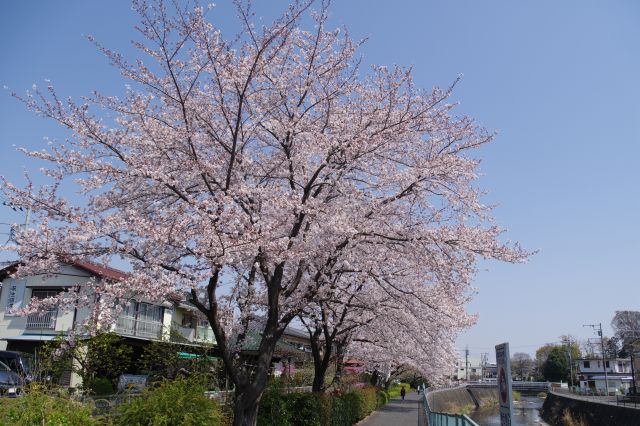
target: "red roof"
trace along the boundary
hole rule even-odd
[[[113,268],[97,264],[87,260],[67,260],[63,262],[84,270],[95,276],[108,280],[117,281],[124,280],[128,275],[126,272]],[[0,281],[16,272],[17,268],[21,263],[17,261],[8,264],[3,267],[0,267]]]
[[[90,273],[104,279],[115,281],[120,281],[125,279],[129,275],[125,272],[114,268],[100,265],[86,260],[74,260],[69,263],[84,270]]]

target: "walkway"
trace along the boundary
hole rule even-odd
[[[412,391],[412,393],[407,394],[405,401],[399,398],[390,400],[383,408],[375,412],[359,424],[359,426],[419,426],[420,411],[422,396]]]

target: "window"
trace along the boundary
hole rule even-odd
[[[608,368],[610,368],[610,364],[609,361],[606,361],[605,363],[605,367]]]
[[[140,302],[138,308],[138,319],[142,321],[157,322],[162,322],[162,307],[160,306],[150,304],[142,302]]]
[[[62,291],[59,289],[33,289],[32,292],[32,299],[42,300],[47,298],[57,296]]]
[[[184,314],[182,318],[182,321],[181,326],[187,328],[194,328],[195,324],[194,318],[192,315]]]
[[[47,310],[32,314],[27,316],[26,329],[55,329],[57,316],[57,308],[54,307]],[[41,300],[56,296],[63,291],[60,289],[41,288],[32,290],[32,300]]]
[[[583,361],[584,367],[585,368],[590,368],[590,361]]]

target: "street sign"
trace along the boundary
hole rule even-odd
[[[498,375],[497,379],[499,392],[500,414],[501,426],[512,426],[511,420],[513,416],[512,389],[509,347],[508,342],[495,346],[496,354],[497,373]]]

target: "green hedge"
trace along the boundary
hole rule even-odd
[[[64,397],[51,396],[37,391],[33,391],[20,398],[10,399],[3,399],[0,404],[0,425],[30,426],[34,425],[47,426],[86,426],[97,425],[98,421],[91,416],[92,406],[71,400]]]
[[[357,389],[342,395],[332,395],[317,393],[292,393],[286,394],[276,388],[267,390],[261,399],[258,420],[258,426],[350,426],[361,420],[386,403],[388,399],[386,393],[374,387],[366,387],[361,389]]]
[[[205,425],[212,426],[221,424],[223,420],[220,410],[216,402],[206,397],[204,393],[206,389],[203,384],[193,380],[177,380],[161,382],[159,387],[145,390],[144,394],[134,398],[129,402],[118,407],[118,415],[113,418],[116,425],[129,426],[194,426]]]

